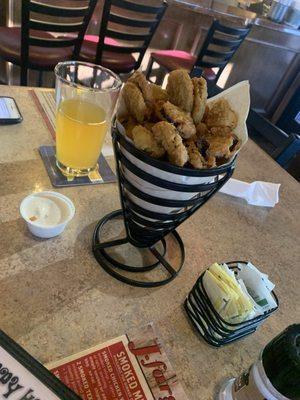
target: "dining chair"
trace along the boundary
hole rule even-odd
[[[191,71],[195,67],[202,70],[202,75],[208,80],[216,83],[222,72],[242,43],[248,34],[251,28],[250,24],[242,28],[232,27],[226,26],[215,20],[209,29],[203,44],[197,56],[195,56],[187,52],[179,50],[162,50],[151,53],[150,59],[147,68],[146,75],[149,80],[150,78],[154,62],[158,63],[166,73],[176,69],[181,68]],[[219,68],[216,74],[211,68]]]
[[[68,6],[56,5],[52,5],[41,0],[22,0],[21,23],[21,27],[0,27],[0,58],[5,61],[13,63],[21,67],[20,80],[21,85],[27,85],[27,81],[28,69],[39,70],[38,85],[41,86],[42,82],[42,75],[43,71],[52,71],[57,63],[63,61],[71,59],[78,59],[79,49],[89,22],[95,7],[97,0],[87,0],[83,1],[73,0]]]
[[[247,121],[248,132],[250,137],[284,168],[287,168],[292,160],[300,151],[300,135],[296,134],[287,134],[258,113],[251,109],[250,110]]]
[[[86,61],[101,65],[108,68],[117,73],[128,73],[139,68],[145,53],[154,34],[167,8],[167,2],[162,0],[161,4],[156,6],[130,2],[126,0],[105,0],[103,8],[103,13],[98,36],[90,35],[85,36],[80,51],[80,59]],[[133,54],[137,54],[136,59]]]

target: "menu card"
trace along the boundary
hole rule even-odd
[[[63,382],[84,400],[187,400],[186,396],[176,374],[173,370],[160,341],[153,328],[152,323],[131,334],[121,336],[77,354],[71,356],[47,366],[57,378]]]
[[[17,400],[57,400],[61,399],[76,400],[81,400],[78,396],[63,384],[44,367],[40,364],[3,332],[0,329],[0,399]]]

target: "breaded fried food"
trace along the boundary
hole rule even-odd
[[[129,117],[129,112],[125,103],[124,97],[123,95],[123,91],[121,91],[120,95],[117,102],[117,109],[116,113],[117,119],[121,122]]]
[[[207,123],[206,122],[206,121],[209,111],[209,107],[206,103],[206,105],[203,117],[201,122]]]
[[[230,133],[225,134],[221,135],[217,135],[212,132],[213,133],[204,140],[208,143],[208,148],[206,151],[207,156],[210,157],[210,156],[219,158],[222,157],[229,158],[231,154],[231,153],[230,149],[233,144],[234,139],[232,134]]]
[[[167,120],[167,118],[164,111],[164,107],[165,101],[163,100],[159,100],[154,103],[153,114],[157,120],[157,122]]]
[[[187,150],[182,141],[181,137],[173,125],[165,121],[161,121],[156,124],[152,127],[152,131],[157,142],[161,144],[166,151],[167,152],[169,161],[173,164],[181,167],[185,165],[188,160],[188,155]]]
[[[125,129],[126,134],[131,140],[132,138],[132,132],[133,128],[137,125],[137,121],[135,120],[131,117],[128,118],[128,119],[121,121],[120,121],[124,127]]]
[[[216,157],[212,156],[207,156],[206,158],[206,162],[207,168],[212,168],[216,167],[217,163],[216,165]]]
[[[125,104],[130,115],[140,123],[144,121],[145,118],[149,115],[149,111],[144,100],[142,93],[138,87],[134,84],[128,81],[124,86],[122,91]]]
[[[136,71],[128,80],[128,82],[130,82],[136,85],[140,90],[146,103],[152,101],[152,90],[148,81],[143,73],[139,71]]]
[[[228,127],[234,129],[237,125],[237,117],[234,111],[230,107],[229,102],[225,99],[219,99],[210,104],[208,114],[205,120],[206,125],[210,128],[213,127]]]
[[[134,143],[137,148],[146,152],[152,157],[155,158],[160,158],[165,154],[165,150],[161,144],[155,140],[154,136],[152,132],[146,128],[140,125],[138,125],[133,128],[132,133],[132,138]]]
[[[197,124],[197,136],[202,144],[202,148],[206,148],[206,156],[207,166],[210,168],[216,166],[216,158],[223,158],[228,159],[238,150],[240,143],[229,127],[214,127],[209,130],[204,123]]]
[[[182,69],[178,69],[171,72],[168,78],[168,81],[166,89],[169,96],[169,100],[174,104],[183,110],[187,112],[191,112],[193,107],[193,90],[194,92],[192,81],[187,71]]]
[[[211,168],[222,165],[235,155],[241,146],[240,130],[236,129],[238,120],[239,110],[235,111],[235,107],[229,98],[223,97],[207,101],[207,81],[203,78],[190,78],[188,72],[184,70],[177,70],[170,73],[166,90],[155,84],[149,83],[141,72],[137,71],[128,79],[121,92],[117,110],[117,121],[122,124],[127,136],[132,140],[137,148],[145,152],[154,158],[167,160],[173,164],[182,167],[186,165],[198,169]]]
[[[231,134],[232,136],[232,131],[229,127],[225,126],[220,126],[218,127],[212,127],[209,132],[210,132],[210,135],[215,136],[224,136],[226,137]]]
[[[201,122],[196,125],[196,134],[199,139],[204,138],[210,134],[209,130],[205,123]]]
[[[156,124],[153,122],[148,121],[144,121],[143,126],[147,129],[151,131],[153,126]]]
[[[150,83],[149,86],[150,86],[151,94],[151,101],[154,102],[163,101],[167,101],[168,99],[168,94],[166,90],[159,86],[153,83]]]
[[[238,139],[237,136],[233,135],[233,144],[230,149],[230,157],[231,157],[240,149],[242,144],[241,140]]]
[[[187,150],[190,164],[195,168],[200,169],[205,168],[206,166],[206,162],[204,158],[199,151],[199,150],[195,141],[193,139],[195,138],[192,138],[185,141],[185,145]]]
[[[162,108],[163,110],[163,114],[169,122],[171,122],[174,124],[182,138],[187,139],[194,135],[196,132],[196,128],[190,115],[177,107],[168,101],[163,104]]]
[[[196,125],[202,121],[203,116],[205,112],[207,97],[208,96],[207,89],[207,84],[206,80],[202,77],[198,78],[194,77],[196,78],[192,78],[192,81],[194,89],[194,99],[193,104],[192,115],[195,125]]]

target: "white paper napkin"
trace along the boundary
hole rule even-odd
[[[260,181],[255,181],[251,183],[248,183],[231,178],[220,190],[221,193],[227,194],[236,197],[242,198],[246,200],[249,204],[259,206],[270,207],[274,207],[279,201],[279,190],[280,184],[273,183]]]

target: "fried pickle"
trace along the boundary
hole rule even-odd
[[[151,101],[154,103],[160,101],[167,101],[168,99],[168,94],[166,90],[159,86],[153,83],[150,83],[151,97]]]
[[[133,128],[137,125],[137,121],[135,120],[131,117],[130,117],[127,119],[122,121],[122,120],[120,121],[124,127],[125,129],[126,134],[131,140],[132,138],[132,132]]]
[[[233,136],[233,144],[230,148],[230,157],[231,157],[240,149],[242,144],[241,140],[239,140],[234,134]]]
[[[195,138],[192,138],[185,141],[185,145],[187,150],[190,164],[195,168],[200,169],[205,168],[206,166],[206,162],[204,158],[199,151],[199,150],[195,141],[193,139]]]
[[[225,99],[220,99],[215,101],[209,105],[209,110],[207,116],[205,120],[206,125],[210,128],[213,127],[228,127],[234,129],[237,125],[237,117],[234,111],[230,107],[229,102]]]
[[[151,102],[152,100],[152,90],[148,81],[143,73],[139,71],[136,71],[128,80],[128,82],[130,82],[134,84],[139,88],[142,93],[145,102]]]
[[[203,117],[201,122],[207,123],[206,122],[206,121],[209,111],[209,107],[206,103],[206,105]]]
[[[194,135],[196,132],[196,128],[190,115],[174,105],[168,101],[164,103],[162,107],[163,111],[163,114],[169,122],[173,123],[177,129],[182,138],[187,139]]]
[[[167,120],[167,118],[164,111],[164,107],[165,101],[163,100],[159,100],[154,103],[153,114],[153,115],[157,121],[157,122]]]
[[[165,154],[165,150],[161,144],[155,139],[153,134],[150,130],[140,125],[138,125],[133,128],[132,133],[132,138],[134,143],[137,148],[146,152],[152,157],[155,158],[160,158]]]
[[[199,139],[204,138],[209,135],[209,130],[206,125],[205,123],[201,122],[196,125],[196,134]]]
[[[190,166],[200,169],[207,168],[212,168],[223,164],[236,153],[241,146],[241,142],[233,131],[237,124],[237,114],[232,110],[228,101],[223,98],[207,103],[207,84],[204,78],[190,78],[186,70],[177,70],[170,73],[166,90],[157,85],[148,82],[143,74],[138,71],[133,74],[123,88],[118,105],[117,116],[118,120],[124,127],[127,135],[134,143],[137,148],[146,152],[154,158],[166,158],[173,164],[182,167],[188,162]]]
[[[144,127],[149,130],[151,131],[153,126],[155,125],[155,122],[144,121],[143,126]]]
[[[148,108],[144,100],[142,93],[138,87],[134,84],[128,81],[124,86],[122,92],[125,104],[130,115],[139,122],[143,122],[146,117],[148,116],[149,112]]]
[[[216,137],[217,136],[222,136],[226,137],[231,134],[232,136],[232,131],[229,127],[225,126],[221,126],[217,127],[213,127],[210,129],[210,133],[211,135]]]
[[[231,157],[238,149],[240,144],[239,140],[234,135],[229,127],[214,127],[209,130],[204,123],[197,124],[197,136],[201,143],[202,147],[205,151],[207,158],[207,164],[209,168],[216,165],[216,158],[222,158],[227,159]]]
[[[168,81],[166,89],[169,96],[170,101],[174,104],[179,107],[183,110],[187,112],[191,112],[193,105],[193,86],[192,81],[187,71],[182,69],[180,69],[171,72],[168,78]]]
[[[231,153],[230,149],[233,144],[233,134],[229,133],[225,135],[216,135],[212,134],[205,139],[208,145],[208,149],[206,151],[207,156],[217,157],[218,158],[222,157],[229,158],[231,154]]]
[[[206,156],[206,162],[207,168],[212,168],[216,167],[217,163],[216,165],[216,157],[212,156]]]
[[[205,79],[201,77],[202,78],[198,78],[194,77],[196,78],[192,78],[192,81],[194,89],[194,99],[193,104],[192,115],[195,125],[201,122],[202,119],[205,112],[207,97],[208,96],[207,89],[207,83]]]
[[[161,121],[156,124],[152,127],[152,131],[157,142],[161,144],[166,151],[168,155],[169,161],[173,164],[182,167],[188,160],[188,155],[187,150],[182,142],[182,138],[181,137],[173,125],[165,121]]]

